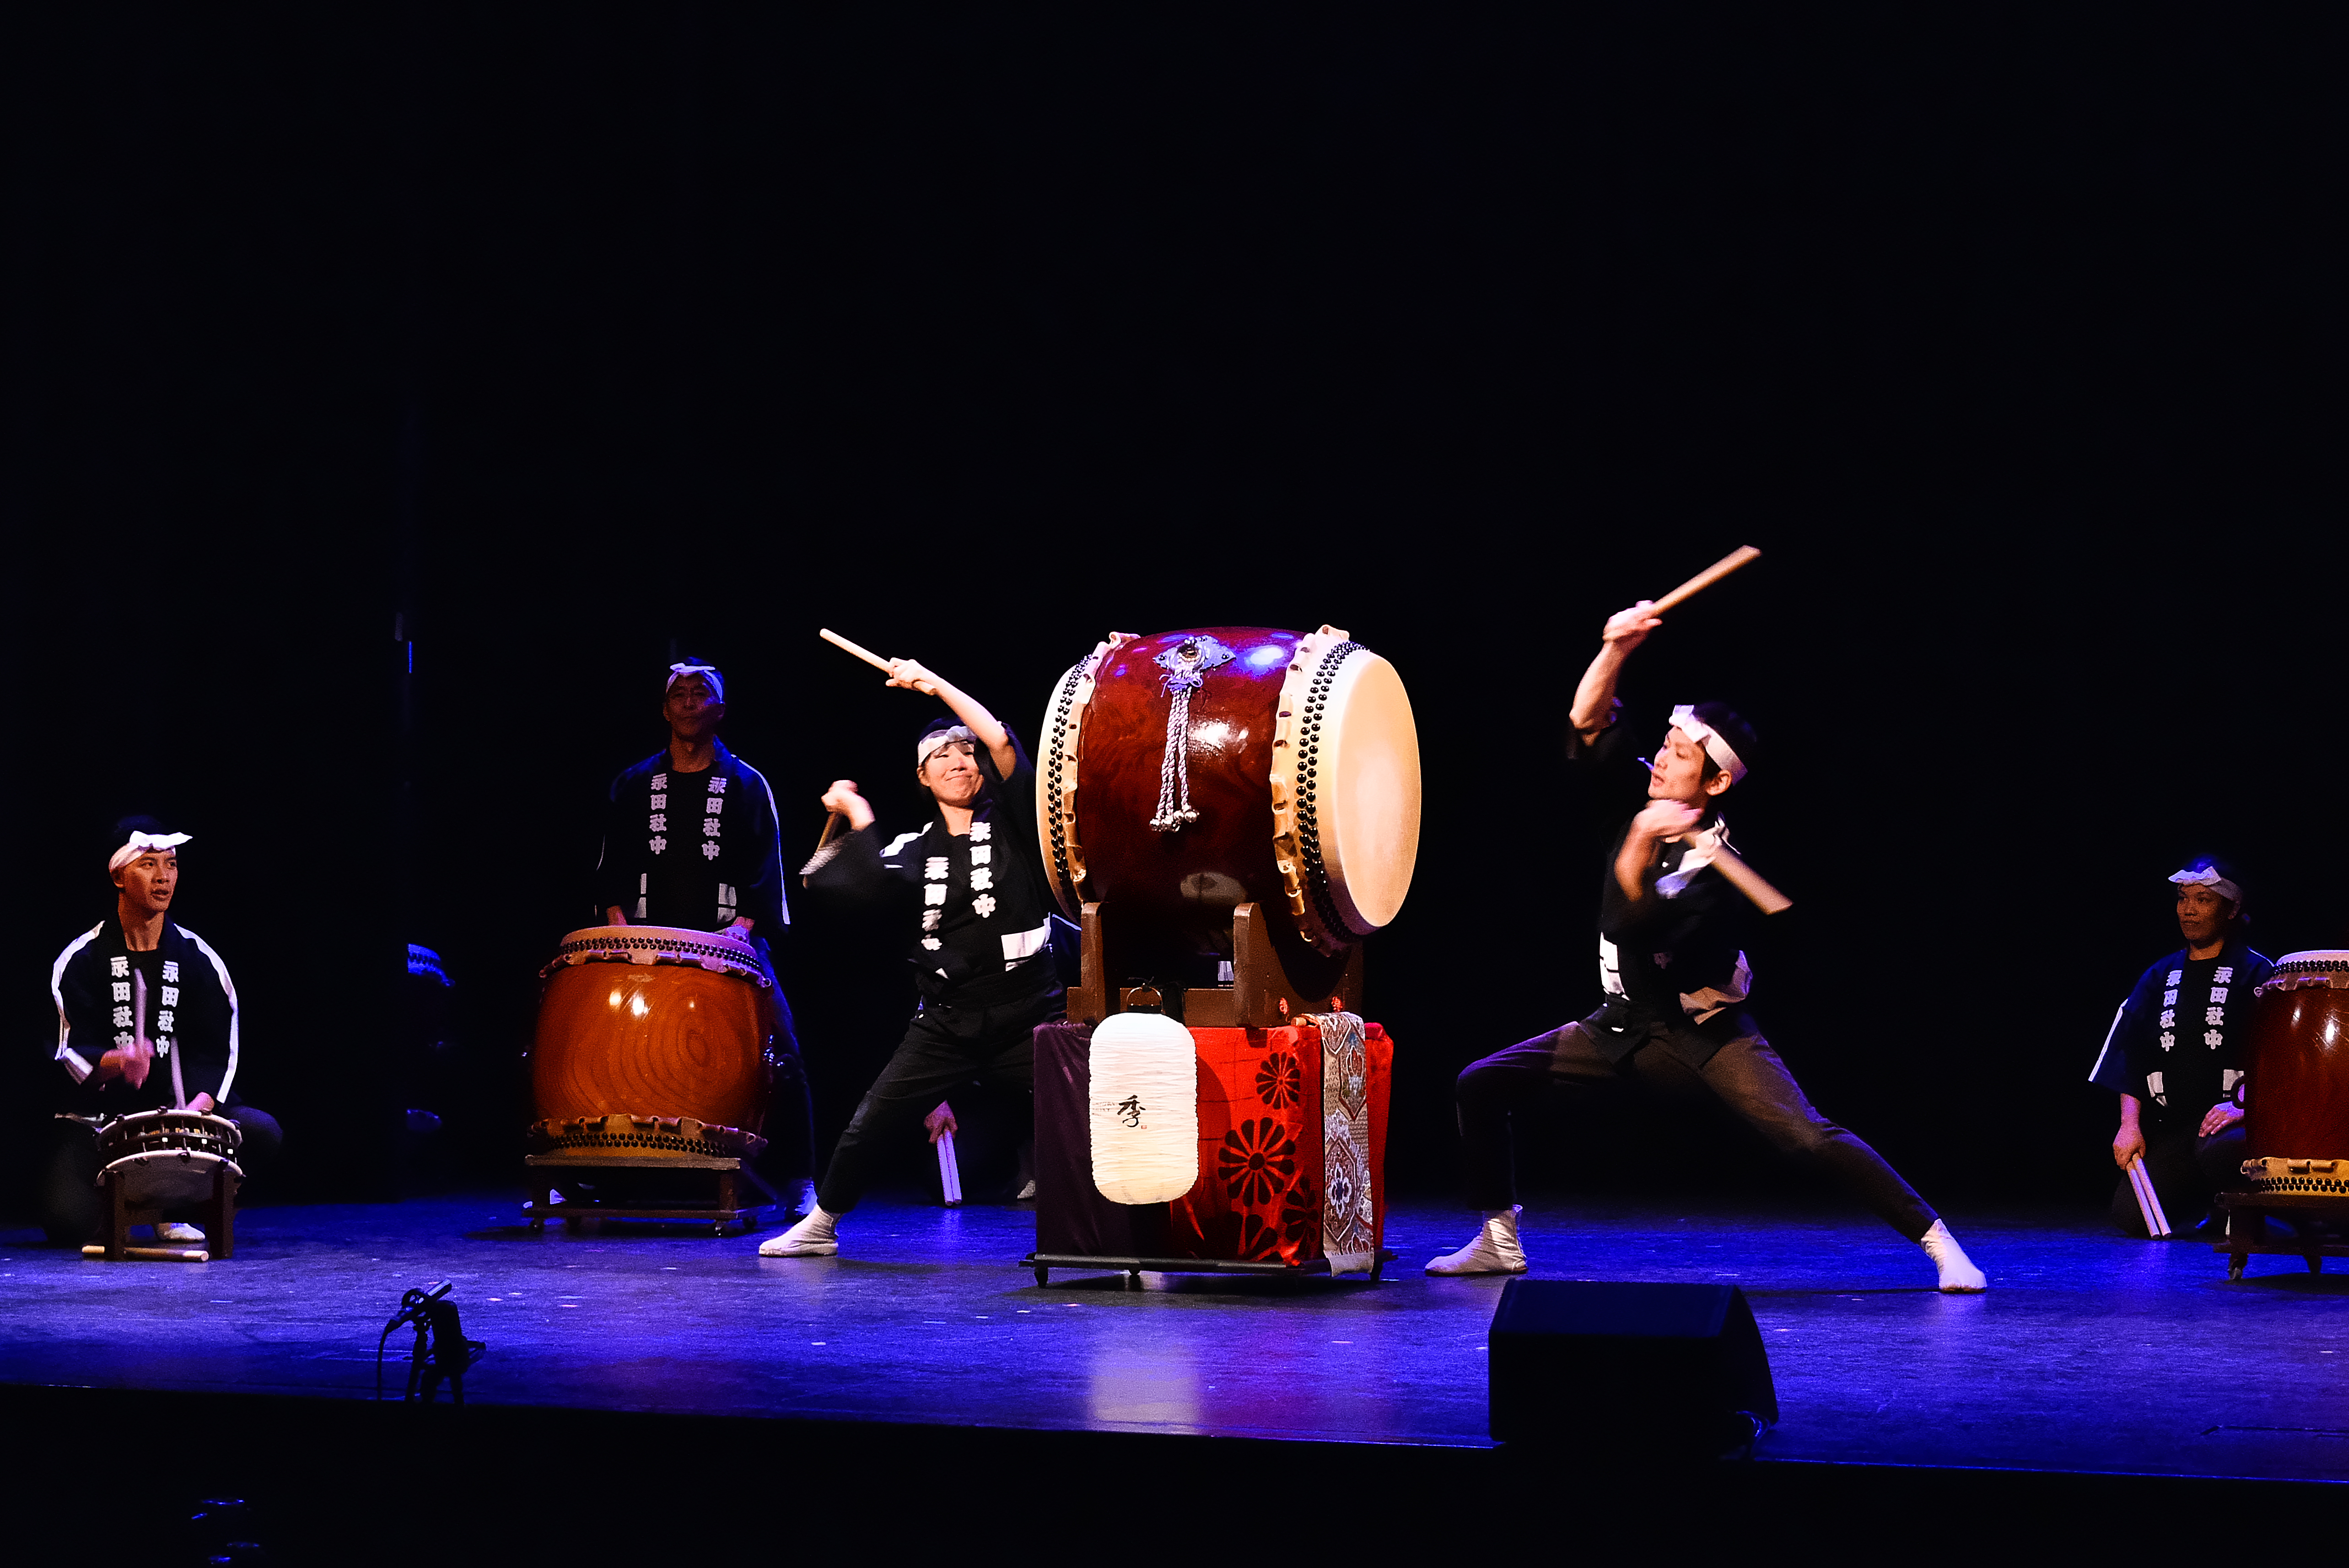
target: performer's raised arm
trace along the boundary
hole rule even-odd
[[[1588,743],[1608,726],[1617,710],[1616,688],[1627,655],[1663,623],[1651,613],[1651,601],[1644,600],[1609,617],[1602,631],[1602,645],[1579,681],[1569,717],[1574,728]]]
[[[892,674],[886,685],[921,691],[942,699],[978,742],[987,747],[997,766],[999,777],[1009,777],[1017,766],[1017,754],[1006,727],[981,704],[914,659],[895,659],[888,662]]]

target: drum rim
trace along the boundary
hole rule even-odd
[[[568,933],[559,941],[555,955],[540,973],[543,979],[561,970],[593,962],[621,962],[656,965],[663,964],[736,975],[764,987],[772,985],[752,944],[727,930],[707,932],[647,924],[642,925],[586,927]]]

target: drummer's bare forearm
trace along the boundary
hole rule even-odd
[[[625,925],[628,923],[626,917],[621,907],[617,904],[605,907],[606,923],[612,925]]]
[[[1570,722],[1586,741],[1594,738],[1604,727],[1613,705],[1618,681],[1627,655],[1619,643],[1605,641],[1578,683],[1569,717]]]
[[[984,706],[945,680],[935,680],[939,698],[944,701],[979,742],[987,746],[997,765],[999,776],[1008,776],[1016,765],[1017,758],[1007,729]]]
[[[210,1113],[217,1103],[211,1094],[200,1092],[190,1099],[188,1109],[201,1114]]]

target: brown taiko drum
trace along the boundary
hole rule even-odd
[[[2246,1065],[2246,1170],[2254,1190],[2349,1193],[2349,951],[2309,951],[2286,955],[2255,993]]]
[[[690,1156],[734,1157],[758,1151],[771,1086],[771,1048],[777,1017],[771,979],[753,945],[732,934],[629,924],[569,933],[546,969],[532,1060],[537,1146],[653,1161]]]
[[[1037,775],[1040,845],[1053,893],[1071,918],[1089,902],[1116,906],[1122,919],[1142,921],[1200,953],[1230,953],[1234,908],[1253,902],[1323,954],[1338,954],[1392,922],[1405,899],[1414,869],[1422,801],[1418,748],[1411,706],[1395,667],[1338,628],[1306,634],[1245,626],[1179,631],[1103,644],[1058,682],[1044,720]]]

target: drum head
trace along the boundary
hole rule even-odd
[[[1363,649],[1342,663],[1324,709],[1322,746],[1326,775],[1321,787],[1321,848],[1331,892],[1345,921],[1357,935],[1370,935],[1391,923],[1400,911],[1413,881],[1420,828],[1422,789],[1416,730],[1409,698],[1392,663]]]
[[[127,1202],[137,1207],[174,1207],[190,1205],[209,1200],[213,1191],[215,1174],[225,1169],[233,1190],[242,1178],[240,1167],[221,1156],[190,1150],[174,1150],[167,1151],[134,1154],[109,1163],[104,1170],[121,1182]]]

